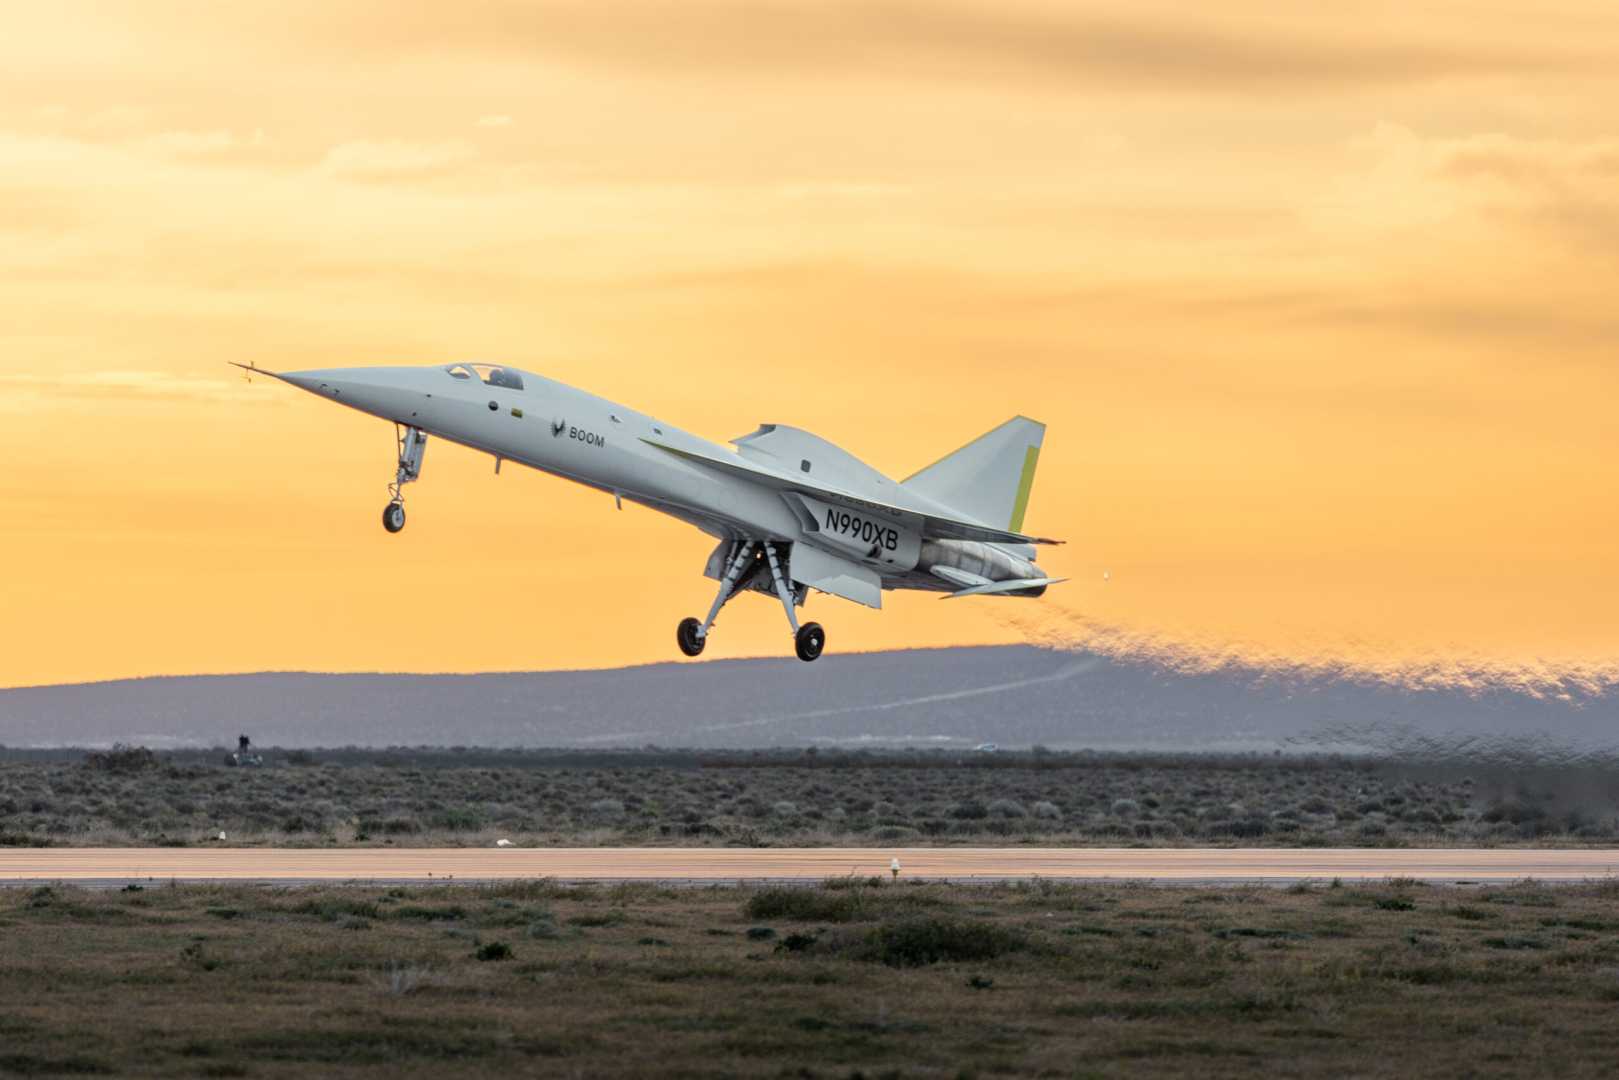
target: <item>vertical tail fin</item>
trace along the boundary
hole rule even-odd
[[[903,481],[908,489],[992,527],[1021,533],[1045,430],[1044,424],[1017,416]]]

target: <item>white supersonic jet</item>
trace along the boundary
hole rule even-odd
[[[606,492],[686,521],[719,540],[704,569],[720,586],[705,619],[686,618],[678,624],[677,642],[686,656],[699,656],[723,606],[739,592],[750,590],[777,597],[786,611],[799,659],[813,662],[823,651],[826,635],[818,623],[799,624],[797,613],[810,588],[880,609],[883,589],[925,589],[956,597],[978,595],[1037,597],[1053,582],[1035,563],[1035,545],[1058,543],[1021,533],[1045,426],[1016,417],[899,483],[822,438],[790,426],[767,424],[725,448],[641,413],[558,382],[507,366],[459,362],[443,366],[347,368],[281,373],[237,365],[396,424],[397,469],[381,524],[392,534],[404,528],[403,486],[419,478],[429,435],[494,455],[496,470],[507,459]]]

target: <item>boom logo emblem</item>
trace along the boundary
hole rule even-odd
[[[596,447],[604,447],[606,443],[605,436],[568,424],[564,418],[554,418],[551,425],[553,437],[560,437],[566,434],[569,438],[577,440]]]

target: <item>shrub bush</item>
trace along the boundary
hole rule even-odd
[[[1270,831],[1268,823],[1263,818],[1253,817],[1248,817],[1228,823],[1227,831],[1230,836],[1236,838],[1247,839],[1263,837]]]
[[[985,922],[939,917],[922,917],[904,919],[875,927],[861,934],[834,940],[826,946],[856,959],[881,963],[893,967],[919,967],[941,962],[983,961],[1029,947],[1027,938],[1020,932]]]
[[[829,890],[856,889],[869,887],[874,888],[882,888],[885,884],[885,879],[880,875],[872,875],[865,877],[859,877],[851,874],[847,876],[827,878],[822,883],[822,888]]]
[[[84,765],[92,770],[117,773],[135,773],[156,767],[159,763],[155,754],[149,748],[116,743],[111,749],[103,752],[92,752],[86,756]]]
[[[1541,807],[1518,799],[1506,799],[1491,804],[1482,815],[1482,820],[1489,823],[1506,822],[1516,825],[1538,822],[1545,817],[1546,811]]]
[[[448,831],[476,831],[484,826],[483,815],[476,810],[468,807],[454,807],[441,810],[430,816],[428,823],[430,828]]]
[[[293,914],[314,915],[325,921],[334,922],[344,918],[363,918],[372,919],[380,917],[380,908],[376,902],[370,899],[344,896],[322,896],[305,899],[289,907],[279,909]]]
[[[560,931],[553,916],[547,913],[536,918],[527,925],[526,934],[529,938],[539,940],[552,940],[560,937]]]
[[[744,911],[748,917],[757,920],[776,920],[846,922],[857,918],[864,907],[863,889],[842,889],[830,892],[809,888],[778,887],[765,889],[755,894],[746,901]]]
[[[476,959],[482,962],[497,961],[503,961],[511,959],[513,955],[510,945],[500,941],[493,941],[476,948],[474,955]]]

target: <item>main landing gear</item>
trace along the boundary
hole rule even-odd
[[[781,601],[794,634],[796,656],[807,663],[813,661],[821,655],[825,645],[825,632],[818,623],[810,622],[799,626],[795,608],[804,601],[805,590],[793,588],[786,578],[774,542],[747,540],[735,546],[715,599],[704,621],[688,617],[677,626],[677,643],[685,656],[694,657],[703,653],[707,637],[721,609],[738,591],[747,586],[768,567],[775,593]],[[758,548],[763,550],[764,559],[758,557]]]
[[[812,662],[821,655],[825,644],[825,635],[821,626],[815,622],[809,622],[800,627],[795,634],[795,650],[799,659],[806,662]]]
[[[703,652],[706,642],[706,634],[700,621],[693,617],[687,617],[680,622],[677,628],[677,642],[682,652],[689,657],[696,657]]]
[[[391,534],[400,532],[405,527],[406,519],[403,503],[402,486],[418,479],[421,471],[427,438],[427,434],[418,428],[396,424],[396,437],[398,456],[396,478],[389,486],[390,501],[384,509],[382,516],[383,527]]]

